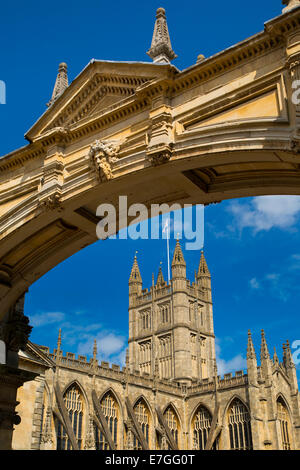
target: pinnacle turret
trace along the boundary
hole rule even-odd
[[[197,278],[199,278],[203,276],[209,276],[210,278],[210,272],[208,268],[207,263],[205,258],[204,253],[205,252],[201,251],[201,255],[199,265],[198,271]]]
[[[65,90],[68,86],[68,82],[67,65],[66,63],[61,63],[59,66],[58,72],[53,92],[51,99],[48,104],[46,105],[51,106]]]
[[[129,280],[129,284],[135,283],[139,284],[142,284],[142,279],[139,268],[137,260],[137,256],[135,255],[133,264]]]
[[[186,264],[183,255],[180,243],[179,244],[179,240],[178,239],[176,245],[172,262],[172,268],[177,265],[184,266],[185,268]]]
[[[265,333],[263,329],[261,331],[261,361],[263,361],[265,359],[270,359],[270,357],[266,340],[265,335]]]
[[[165,281],[163,275],[161,266],[160,266],[158,275],[156,283],[156,286],[161,286],[165,285]]]
[[[146,53],[151,57],[155,63],[164,64],[169,64],[172,60],[176,58],[177,56],[173,50],[171,44],[170,37],[167,24],[166,16],[164,8],[158,8],[156,15],[156,19],[152,41],[150,50]]]
[[[252,331],[248,330],[248,337],[247,354],[247,359],[255,359],[256,361],[256,356],[254,347],[252,337],[251,332]]]

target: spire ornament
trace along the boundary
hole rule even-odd
[[[202,276],[207,275],[205,276],[210,276],[210,272],[208,268],[206,260],[204,255],[204,251],[202,249],[201,254],[199,265],[197,277],[199,278]]]
[[[68,82],[67,65],[66,63],[60,63],[56,80],[53,92],[51,99],[47,104],[48,107],[52,105],[62,94],[68,86]]]
[[[166,19],[165,8],[158,8],[156,14],[156,19],[153,36],[152,40],[151,47],[147,53],[152,59],[154,63],[161,64],[168,64],[178,56],[175,53],[172,48],[168,28]]]
[[[288,11],[292,10],[292,9],[297,7],[300,6],[300,0],[282,0],[282,4],[287,6],[284,8],[283,8],[282,12],[285,13]]]
[[[247,359],[256,359],[255,349],[254,348],[251,332],[252,331],[248,330],[248,338],[247,355]]]
[[[261,360],[266,359],[270,359],[270,357],[266,340],[265,335],[265,333],[263,329],[261,331]]]

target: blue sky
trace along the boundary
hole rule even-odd
[[[44,111],[51,96],[59,62],[65,61],[68,65],[70,81],[74,79],[91,59],[150,61],[145,52],[150,48],[156,9],[161,6],[165,7],[173,47],[178,56],[174,63],[181,70],[195,63],[198,54],[212,55],[262,30],[264,22],[280,14],[282,7],[280,0],[252,1],[246,5],[239,0],[210,2],[167,0],[161,3],[151,1],[109,2],[91,0],[87,3],[77,1],[51,2],[51,6],[34,0],[26,2],[16,1],[1,5],[1,43],[6,45],[0,52],[0,80],[5,81],[7,90],[7,105],[0,105],[1,156],[25,144],[24,134]],[[299,323],[299,295],[300,253],[299,243],[300,203],[298,197],[287,198],[253,198],[225,202],[205,208],[205,252],[213,280],[214,311],[220,373],[244,367],[248,327],[252,329],[256,348],[258,354],[260,328],[265,328],[271,354],[275,344],[281,357],[281,344],[288,338],[292,343],[300,338]],[[128,328],[128,278],[135,249],[138,255],[145,288],[150,285],[152,272],[157,272],[161,260],[166,277],[166,242],[161,240],[144,241],[108,240],[86,248],[51,271],[31,287],[26,302],[26,311],[35,327],[32,334],[33,341],[55,347],[59,325],[63,328],[63,350],[79,353],[91,353],[93,338],[97,338],[99,345],[99,358],[117,362],[123,360]],[[200,258],[199,251],[184,252],[188,267],[188,275],[192,280]],[[176,243],[172,240],[171,251]]]

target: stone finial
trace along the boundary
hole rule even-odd
[[[96,339],[94,339],[93,352],[93,360],[96,361],[97,359],[97,343]]]
[[[156,286],[161,286],[165,285],[165,281],[163,275],[161,265],[160,266],[159,271],[156,283]]]
[[[68,82],[67,65],[66,63],[60,63],[56,80],[54,88],[51,99],[47,104],[47,106],[51,106],[65,90],[68,86]]]
[[[282,0],[282,4],[287,6],[284,8],[283,8],[282,12],[285,13],[299,6],[300,6],[300,0]]]
[[[198,272],[197,276],[198,278],[204,275],[209,276],[210,276],[210,272],[208,268],[206,260],[204,255],[204,251],[202,249],[199,265]]]
[[[176,245],[172,262],[172,267],[176,265],[186,265],[184,258],[179,240],[177,239]]]
[[[274,352],[273,361],[275,365],[279,365],[279,360],[276,350],[275,346],[274,348]]]
[[[294,364],[294,362],[292,356],[289,340],[287,340],[286,343],[286,361],[287,367],[295,367]]]
[[[263,329],[261,331],[261,360],[266,359],[270,359],[268,348],[265,336],[265,333]]]
[[[178,56],[175,53],[172,48],[168,28],[166,19],[165,8],[158,8],[156,15],[156,19],[153,36],[152,40],[151,47],[147,53],[153,60],[154,63],[161,64],[168,64]]]
[[[129,369],[129,351],[127,347],[126,351],[125,362],[126,369]]]
[[[202,62],[204,59],[205,61],[205,56],[203,54],[199,54],[197,57],[196,65],[197,64],[198,64]]]
[[[61,350],[61,328],[59,328],[58,338],[57,342],[56,357],[56,362],[58,363],[60,359],[62,351]]]
[[[252,331],[248,330],[248,337],[247,354],[247,359],[255,359],[256,361],[256,356],[254,347],[252,337],[251,332]]]
[[[129,280],[129,283],[142,283],[142,279],[139,268],[137,260],[137,256],[135,253],[134,261],[131,272]]]

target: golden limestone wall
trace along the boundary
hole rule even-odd
[[[273,367],[271,385],[268,385],[260,367],[257,370],[257,384],[249,383],[249,376],[237,371],[236,376],[227,373],[223,379],[217,378],[217,396],[214,381],[205,380],[188,387],[171,383],[146,374],[132,374],[116,366],[109,367],[105,362],[96,367],[91,362],[79,365],[77,360],[61,357],[60,367],[48,368],[45,372],[45,386],[41,377],[19,389],[18,400],[22,400],[18,409],[22,422],[14,433],[13,449],[56,449],[58,428],[57,409],[53,384],[57,381],[64,397],[72,388],[77,390],[82,412],[82,427],[79,441],[81,449],[96,449],[96,443],[92,425],[94,413],[91,391],[95,390],[99,401],[105,410],[105,397],[111,399],[115,407],[117,420],[115,442],[117,449],[129,449],[140,448],[137,441],[131,435],[128,427],[129,417],[125,404],[127,396],[139,417],[143,411],[148,428],[145,432],[150,449],[170,448],[157,415],[157,407],[161,409],[170,426],[175,425],[173,430],[179,449],[202,449],[203,443],[199,442],[199,434],[195,433],[197,426],[197,419],[203,412],[211,426],[217,402],[219,434],[217,440],[217,449],[230,449],[232,445],[230,440],[229,415],[235,410],[234,419],[244,419],[244,429],[251,425],[253,449],[281,449],[285,446],[292,449],[299,449],[299,395],[288,382],[286,375]],[[288,432],[288,442],[283,442],[280,424],[285,415]],[[241,448],[252,447],[250,442],[241,442]],[[98,442],[98,449],[106,446]],[[32,362],[25,367],[33,367]]]

